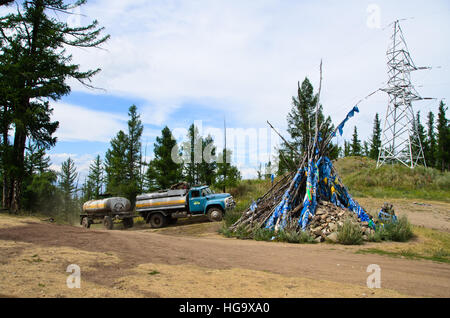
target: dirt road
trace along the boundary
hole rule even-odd
[[[16,296],[54,296],[58,297],[89,296],[207,297],[391,297],[414,296],[450,297],[450,265],[423,260],[413,260],[355,253],[361,247],[348,247],[327,244],[313,245],[294,245],[279,243],[247,241],[228,239],[212,234],[202,237],[190,237],[164,234],[149,230],[114,231],[86,230],[82,228],[26,221],[9,226],[0,226],[0,287],[3,295]],[[66,274],[65,269],[72,262],[81,263],[83,287],[79,292],[65,287]],[[378,264],[381,268],[382,289],[372,290],[366,287],[367,276],[371,275],[365,271],[370,264]],[[35,271],[40,271],[41,275],[37,279]]]

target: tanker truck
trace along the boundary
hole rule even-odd
[[[154,228],[160,228],[170,224],[175,224],[179,218],[194,216],[199,216],[206,215],[210,221],[221,221],[225,213],[236,206],[232,196],[226,193],[216,194],[207,186],[200,186],[187,189],[166,190],[152,193],[143,194],[136,197],[136,211]]]
[[[121,220],[125,228],[129,228],[133,227],[133,221],[134,213],[131,209],[131,204],[128,199],[120,197],[113,197],[100,200],[91,200],[83,204],[82,210],[83,212],[80,216],[80,224],[86,228],[90,228],[91,224],[99,223],[103,223],[104,227],[109,230],[113,229],[114,220]]]

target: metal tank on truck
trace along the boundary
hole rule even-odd
[[[121,197],[114,197],[97,200],[93,200],[85,202],[82,208],[83,212],[80,216],[80,224],[87,228],[89,228],[91,224],[100,223],[95,221],[101,220],[106,229],[113,229],[114,220],[121,220],[125,228],[133,227],[133,220],[134,214],[131,208],[131,203],[128,199]]]
[[[208,186],[195,186],[197,187],[179,189],[167,190],[140,195],[136,197],[136,210],[152,227],[157,228],[163,227],[169,224],[175,224],[179,218],[206,215],[210,221],[221,221],[225,213],[234,207],[235,203],[231,195],[226,193],[215,194]]]

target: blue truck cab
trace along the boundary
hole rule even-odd
[[[216,194],[207,186],[197,187],[191,188],[188,194],[188,202],[189,212],[192,214],[207,214],[211,208],[216,208],[221,210],[225,213],[229,209],[234,207],[234,201],[230,194],[224,193]]]
[[[226,212],[236,206],[232,196],[227,193],[215,193],[207,186],[197,186],[189,189],[167,190],[154,193],[144,194],[137,196],[136,201],[136,211],[153,227],[157,228],[162,227],[168,224],[174,224],[180,218],[186,217],[206,215],[210,221],[221,221]]]

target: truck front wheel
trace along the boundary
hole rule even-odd
[[[208,219],[212,222],[220,222],[223,218],[223,212],[221,209],[217,208],[210,208],[207,213],[207,215]]]
[[[167,222],[167,218],[162,214],[160,213],[155,213],[150,216],[150,225],[154,228],[160,228],[166,226]]]

